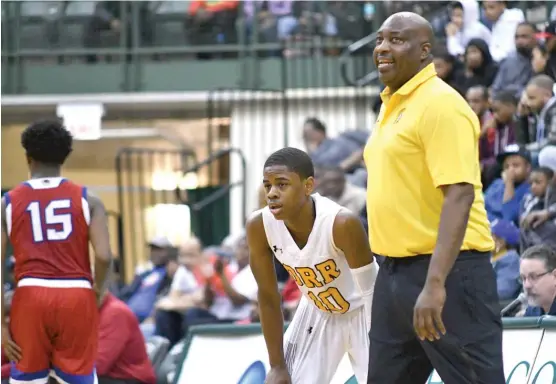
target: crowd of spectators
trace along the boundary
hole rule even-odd
[[[548,20],[540,26],[527,22],[521,9],[510,9],[503,1],[484,1],[482,13],[477,2],[473,0],[463,0],[451,5],[449,9],[450,16],[445,25],[446,45],[435,47],[435,66],[440,77],[464,96],[479,118],[481,126],[479,149],[485,204],[496,245],[492,261],[497,274],[500,299],[510,301],[519,295],[527,278],[520,269],[520,255],[529,255],[528,250],[536,246],[556,246],[556,98],[554,94],[556,74],[556,21]],[[554,281],[545,294],[554,299],[556,289]],[[551,270],[545,279],[556,279]],[[550,307],[534,313],[549,313]]]

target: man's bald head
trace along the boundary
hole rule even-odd
[[[373,53],[374,59],[378,69],[380,79],[393,93],[402,86],[433,61],[431,52],[434,36],[430,23],[420,15],[410,12],[399,12],[389,17],[377,32],[376,46]]]
[[[529,107],[533,113],[540,113],[541,111],[551,98],[553,94],[554,81],[550,77],[546,75],[537,75],[530,80],[525,89],[526,94],[527,98],[527,103]]]
[[[529,81],[528,86],[532,85],[546,91],[552,92],[554,86],[554,82],[552,78],[551,78],[547,75],[542,74],[534,77]]]
[[[410,29],[419,35],[423,39],[422,43],[427,42],[433,45],[434,39],[434,34],[433,29],[430,23],[424,18],[420,15],[416,13],[410,12],[400,12],[392,15],[383,23],[383,26],[388,25],[386,24],[394,25],[399,28]]]

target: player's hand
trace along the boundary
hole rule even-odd
[[[1,332],[2,341],[1,339],[2,348],[8,360],[12,362],[17,362],[21,359],[22,355],[21,349],[13,340],[7,324],[2,324],[2,334]]]
[[[265,380],[264,384],[292,384],[292,380],[286,367],[273,367],[269,372]]]
[[[420,340],[427,340],[432,341],[437,340],[447,332],[442,320],[442,312],[446,297],[446,291],[444,285],[440,284],[433,284],[426,283],[417,300],[414,309],[414,314],[413,321],[415,331]]]

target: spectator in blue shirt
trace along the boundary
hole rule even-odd
[[[497,156],[497,161],[502,167],[502,177],[494,180],[485,193],[485,206],[489,220],[492,222],[496,219],[504,219],[518,225],[520,206],[524,197],[530,190],[530,185],[528,179],[531,168],[529,152],[524,148],[516,144],[511,144],[506,147],[503,152]]]
[[[495,243],[495,250],[492,256],[491,261],[496,274],[499,299],[503,301],[513,299],[517,297],[521,289],[521,285],[519,281],[519,277],[520,259],[516,249],[519,245],[520,237],[519,229],[512,222],[502,219],[493,221],[491,228],[492,233]]]
[[[523,283],[524,290],[527,296],[528,304],[524,316],[556,315],[556,249],[547,244],[540,244],[532,247],[526,250],[521,257],[520,268],[520,278]]]

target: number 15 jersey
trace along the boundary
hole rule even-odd
[[[339,314],[345,313],[361,307],[363,302],[344,254],[334,243],[333,232],[333,227],[336,216],[343,208],[331,200],[317,194],[311,195],[315,202],[316,218],[307,243],[301,250],[298,246],[283,221],[275,219],[268,207],[262,209],[263,222],[268,243],[274,254],[295,281],[304,295],[320,310],[328,313]]]
[[[89,240],[88,229],[90,221],[90,213],[87,201],[87,189],[61,177],[30,179],[5,195],[7,231],[14,251],[15,263],[15,277],[16,283],[23,278],[69,279],[85,279],[92,283],[91,263],[89,257]]]

